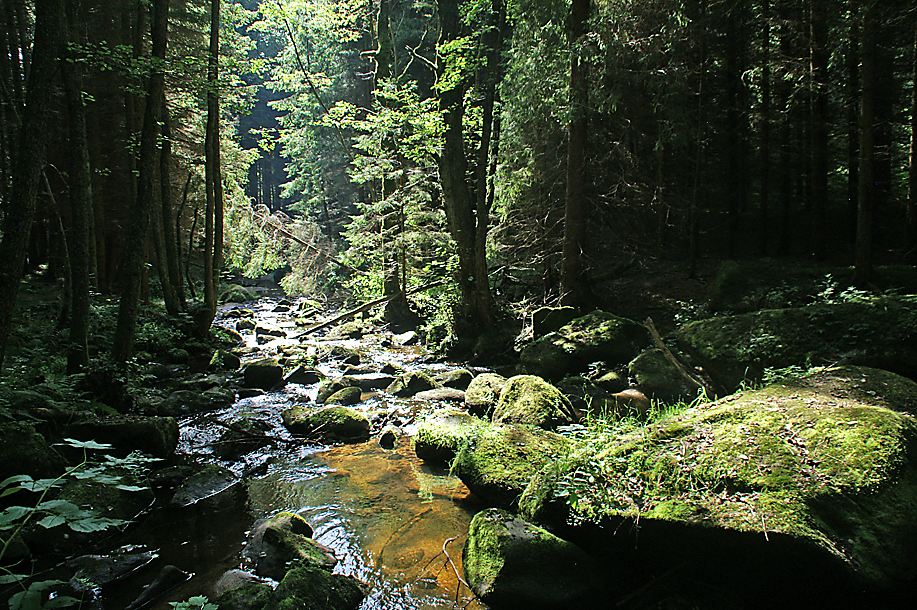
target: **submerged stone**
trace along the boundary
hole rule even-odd
[[[599,523],[605,532],[618,532],[603,539],[608,551],[621,554],[625,562],[641,561],[651,570],[686,562],[736,576],[733,567],[753,564],[762,583],[777,576],[804,588],[801,578],[830,587],[854,574],[857,582],[884,588],[903,588],[917,578],[917,521],[917,422],[912,412],[917,410],[917,383],[887,372],[861,367],[840,367],[688,409],[621,436],[609,435],[575,458],[540,472],[519,501],[522,515],[545,522]],[[639,551],[635,550],[635,523],[639,523]]]
[[[492,508],[476,514],[471,523],[463,552],[463,566],[467,581],[476,595],[494,610],[513,610],[521,608],[544,610],[580,607],[596,599],[598,580],[591,558],[578,546],[562,539],[542,528],[500,509]],[[608,582],[605,578],[604,593],[608,596]]]

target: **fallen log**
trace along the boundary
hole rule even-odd
[[[336,324],[341,321],[368,310],[374,307],[395,299],[403,295],[407,296],[444,284],[446,280],[439,280],[405,291],[399,291],[398,293],[380,298],[345,312],[331,319],[311,327],[292,338],[297,340],[309,334]]]

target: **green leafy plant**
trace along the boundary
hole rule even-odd
[[[218,605],[210,602],[206,596],[195,596],[186,600],[178,602],[169,602],[172,607],[176,610],[218,610]]]

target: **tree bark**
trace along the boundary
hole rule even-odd
[[[826,18],[823,0],[809,0],[810,52],[809,76],[810,80],[810,194],[812,205],[810,252],[818,259],[824,257],[824,233],[825,211],[828,207],[828,171],[827,74],[828,62],[826,52]]]
[[[771,157],[770,153],[771,141],[771,67],[770,63],[771,41],[771,29],[770,25],[771,15],[771,5],[770,0],[763,0],[762,11],[763,30],[762,39],[762,71],[761,94],[761,157],[760,178],[761,182],[760,196],[759,231],[760,238],[759,255],[767,256],[769,236],[769,221],[770,173]]]
[[[60,62],[66,95],[68,114],[70,167],[69,172],[69,189],[71,209],[71,235],[68,241],[71,285],[71,307],[69,347],[67,351],[67,374],[79,373],[88,363],[88,340],[91,276],[90,238],[93,200],[91,185],[91,174],[82,86],[82,67],[70,57],[64,57]],[[68,38],[72,44],[78,42],[76,29],[78,4],[73,0],[68,0]]]
[[[908,188],[906,220],[905,261],[913,264],[917,258],[917,33],[915,33],[913,49],[911,74],[912,78],[910,129],[910,137],[908,171]]]
[[[115,362],[123,363],[131,356],[139,306],[144,252],[154,198],[155,183],[157,170],[156,151],[164,90],[164,75],[161,66],[155,66],[150,75],[141,134],[138,193],[132,213],[132,223],[125,241],[121,292],[117,325],[112,343],[112,356]],[[154,0],[152,7],[152,58],[165,61],[168,30],[169,0]]]
[[[583,43],[591,7],[591,0],[572,0],[567,28],[567,37],[571,55],[569,90],[571,118],[568,133],[567,172],[561,278],[561,305],[582,308],[586,306],[589,293],[583,256],[586,223],[584,194],[585,180],[585,154],[587,135],[588,84],[585,72],[585,62],[578,47]]]
[[[876,8],[872,5],[867,5],[864,9],[861,44],[861,75],[860,119],[858,205],[854,279],[855,285],[864,286],[870,281],[872,273],[872,215],[875,195],[874,172],[875,106],[875,69],[877,24]]]
[[[30,230],[35,214],[40,175],[45,161],[49,109],[58,57],[62,48],[63,6],[61,0],[36,0],[34,38],[16,154],[11,165],[11,184],[7,209],[3,217],[3,231],[0,240],[0,368],[3,364],[7,341],[11,331],[13,311],[23,272]]]
[[[845,86],[846,96],[847,138],[847,194],[848,210],[846,219],[848,228],[843,235],[851,242],[855,242],[858,210],[859,156],[859,95],[860,91],[859,78],[859,23],[857,18],[859,4],[859,0],[849,0],[848,7],[849,12],[848,19],[850,23],[846,51],[846,81]]]
[[[162,144],[160,155],[160,180],[162,216],[162,228],[169,280],[177,302],[178,309],[182,310],[186,309],[186,303],[181,274],[177,234],[178,226],[172,200],[172,184],[171,163],[172,157],[171,134],[171,120],[167,100],[163,96],[163,104],[161,118]]]
[[[207,121],[205,143],[205,175],[207,199],[205,217],[204,288],[205,305],[212,319],[216,312],[218,283],[222,259],[222,234],[223,198],[220,164],[219,105],[219,58],[220,0],[211,0],[211,18],[208,62]]]

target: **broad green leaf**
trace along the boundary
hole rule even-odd
[[[65,444],[77,448],[94,450],[111,449],[113,445],[98,443],[92,440],[86,441],[81,441],[70,438],[65,438],[63,442],[58,444]]]
[[[0,526],[18,521],[35,510],[33,508],[20,506],[11,506],[0,512]]]
[[[28,575],[20,574],[2,574],[0,577],[0,585],[10,584],[14,583],[21,582],[28,578]]]
[[[66,523],[67,520],[63,517],[59,515],[48,515],[43,518],[37,522],[38,525],[43,527],[47,529],[50,529],[59,525]]]
[[[60,608],[73,606],[81,603],[79,599],[69,596],[57,596],[45,603],[44,608],[47,609]]]
[[[23,474],[21,475],[17,475],[11,476],[3,480],[0,484],[0,489],[8,487],[12,485],[21,483],[25,482],[29,482],[34,481],[32,477],[28,475]],[[18,487],[15,489],[19,489]]]

